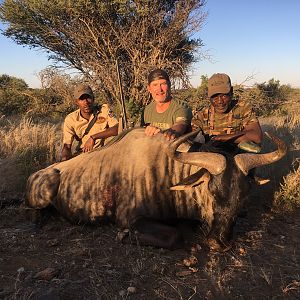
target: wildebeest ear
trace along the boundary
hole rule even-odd
[[[171,187],[170,186],[170,190],[185,190],[191,188],[192,188],[203,183],[204,182],[209,180],[210,179],[210,175],[208,171],[206,169],[202,168],[200,170],[193,174],[185,178],[177,184]]]

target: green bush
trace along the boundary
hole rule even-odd
[[[20,114],[25,112],[29,102],[30,102],[29,96],[27,95],[26,91],[28,87],[25,81],[21,79],[4,74],[0,76],[0,113],[4,115]]]
[[[288,99],[292,90],[292,88],[288,85],[280,85],[280,80],[270,79],[267,83],[265,82],[260,84],[256,84],[256,88],[260,91],[260,95],[261,99],[259,104],[260,108],[259,111],[260,115],[268,115],[279,109],[280,110],[282,106]]]
[[[9,89],[5,89],[7,90],[0,90],[0,113],[7,116],[17,114],[22,114],[26,112],[30,100],[28,96],[17,90]]]

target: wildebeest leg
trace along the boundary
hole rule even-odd
[[[50,205],[45,208],[39,209],[31,209],[27,210],[26,218],[32,223],[35,229],[39,229],[46,225],[48,221],[53,215],[57,213],[56,209],[52,206]]]
[[[219,214],[214,216],[214,219],[211,230],[208,235],[207,242],[208,245],[211,250],[222,251],[220,250],[228,249],[229,245],[229,241],[232,236],[232,231],[234,220],[229,220],[221,217],[223,216]]]
[[[175,228],[152,219],[148,218],[140,218],[132,224],[131,228],[137,231],[138,242],[142,245],[148,245],[156,247],[169,249],[172,250],[179,248],[183,246],[183,238]]]

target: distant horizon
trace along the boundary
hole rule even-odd
[[[287,84],[294,88],[300,88],[300,42],[299,38],[300,19],[298,15],[300,8],[300,2],[291,0],[281,1],[255,0],[248,2],[233,0],[229,1],[208,0],[204,10],[208,12],[208,16],[201,30],[192,37],[202,39],[204,46],[200,50],[210,55],[212,59],[197,62],[190,68],[194,70],[189,73],[192,86],[197,87],[201,84],[201,76],[206,74],[209,78],[213,73],[227,73],[231,78],[233,84],[241,84],[248,77],[253,75],[253,79],[245,83],[246,86],[252,86],[256,83],[267,82],[273,78],[283,84]],[[0,34],[1,55],[0,60],[0,75],[5,74],[22,79],[32,88],[40,88],[41,84],[37,76],[40,71],[51,65],[44,50],[30,49],[26,46],[21,46]],[[2,30],[4,24],[0,24]]]

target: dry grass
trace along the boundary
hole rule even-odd
[[[295,171],[295,165],[300,153],[300,116],[298,113],[300,107],[299,102],[293,100],[286,104],[285,115],[280,115],[274,114],[274,115],[260,120],[264,132],[265,130],[273,133],[284,141],[288,147],[288,153],[283,159],[273,164],[259,168],[258,175],[267,178],[271,179],[271,189],[273,196],[276,191],[276,205],[284,204],[283,197],[287,197],[286,204],[296,196],[298,192],[293,181],[294,180],[299,177],[299,169]],[[269,139],[265,138],[263,145],[264,152],[273,151],[275,148],[273,143]],[[294,205],[296,203],[293,199]],[[291,195],[288,195],[290,191]]]
[[[60,136],[59,127],[48,123],[35,124],[31,119],[25,118],[12,120],[8,120],[3,118],[0,121],[1,122],[0,137],[1,142],[0,147],[0,161],[1,173],[5,172],[5,177],[1,177],[0,182],[0,193],[3,198],[4,193],[8,198],[11,191],[14,194],[9,196],[14,198],[18,194],[22,193],[28,176],[33,172],[52,163],[57,160],[60,147]]]
[[[279,191],[275,193],[275,203],[274,201],[275,206],[280,208],[280,209],[284,208],[284,211],[289,211],[293,210],[298,207],[300,207],[300,164],[297,169],[287,175],[284,179]]]
[[[2,157],[16,157],[27,151],[32,151],[33,153],[36,148],[46,149],[47,153],[46,156],[47,162],[51,163],[55,160],[57,149],[57,130],[55,125],[48,124],[34,124],[30,118],[24,118],[19,121],[8,121],[4,128],[0,130],[0,136],[1,142],[0,149],[0,153]]]

